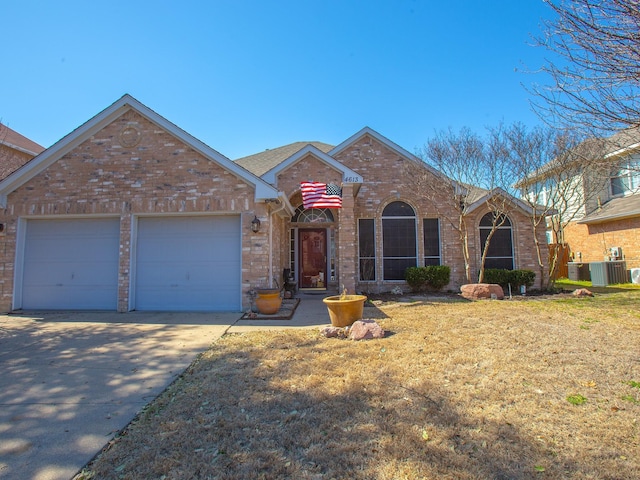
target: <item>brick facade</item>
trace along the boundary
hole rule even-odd
[[[423,265],[424,246],[421,222],[422,218],[436,218],[440,219],[441,263],[451,268],[451,283],[447,288],[457,291],[460,285],[467,283],[462,252],[460,234],[456,228],[457,214],[439,179],[421,164],[406,158],[369,135],[364,135],[335,156],[336,160],[363,177],[363,182],[355,192],[353,185],[345,184],[342,208],[336,212],[337,221],[333,224],[322,226],[335,233],[337,248],[338,276],[331,286],[338,288],[346,287],[348,291],[388,291],[398,285],[398,281],[383,281],[382,276],[383,265],[382,236],[382,212],[389,203],[399,200],[409,204],[416,213],[418,264]],[[534,234],[530,219],[520,210],[515,210],[509,214],[513,225],[513,243],[516,268],[533,270],[536,274],[535,288],[540,288],[542,279],[548,275],[547,259],[548,255],[545,232],[541,230],[537,234],[544,266],[541,272],[533,240]],[[287,194],[295,208],[303,202],[299,193],[299,181],[311,179],[340,183],[340,173],[309,154],[293,166],[280,173],[277,178],[277,188]],[[359,219],[374,219],[376,236],[376,280],[372,282],[359,282],[357,230]],[[489,209],[478,209],[468,216],[470,261],[470,274],[473,281],[477,279],[482,254],[478,228],[480,220]],[[288,223],[288,231],[298,226]],[[287,244],[282,251],[289,250]]]
[[[263,227],[258,234],[243,235],[242,276],[244,290],[268,282],[268,217],[266,205],[254,203],[252,187],[155,125],[134,111],[129,111],[95,135],[82,143],[9,195],[2,219],[6,226],[6,233],[1,239],[0,263],[2,270],[0,309],[6,312],[12,308],[14,265],[18,218],[51,218],[64,216],[85,217],[116,216],[120,218],[120,257],[118,287],[118,311],[129,310],[131,230],[134,216],[180,214],[241,214],[243,231],[249,231],[254,214],[263,220]],[[140,136],[138,142],[131,148],[123,147],[120,138],[123,130],[135,128]]]
[[[571,252],[577,259],[578,251],[582,262],[601,262],[608,258],[611,247],[621,247],[627,264],[627,268],[640,268],[640,218],[631,218],[614,221],[587,225],[572,223],[567,226],[564,231],[565,237],[568,241]]]
[[[460,236],[455,227],[455,210],[439,185],[441,179],[411,155],[373,135],[365,134],[339,150],[328,162],[326,156],[309,154],[283,167],[276,175],[273,185],[238,168],[225,158],[214,157],[194,139],[124,96],[118,109],[97,116],[96,131],[83,137],[83,126],[60,142],[68,148],[57,155],[56,145],[43,154],[37,173],[16,185],[3,181],[0,188],[7,196],[2,221],[6,227],[0,238],[0,310],[7,311],[13,308],[16,288],[14,281],[16,253],[19,249],[19,223],[24,220],[54,218],[119,218],[120,225],[117,310],[123,312],[132,308],[132,253],[136,240],[136,220],[144,216],[235,215],[241,219],[241,283],[239,287],[243,310],[250,306],[248,291],[272,284],[273,279],[281,284],[283,268],[292,267],[292,233],[309,225],[292,223],[293,210],[302,204],[300,183],[303,179],[342,184],[344,172],[357,172],[363,179],[362,183],[343,183],[343,207],[333,211],[334,221],[312,225],[326,230],[329,239],[333,239],[335,270],[326,281],[332,290],[345,286],[349,291],[387,291],[403,282],[382,281],[382,212],[389,203],[400,200],[411,206],[416,213],[417,255],[419,266],[424,256],[422,218],[440,218],[441,263],[450,266],[452,273],[451,290],[466,282]],[[524,212],[514,211],[510,216],[512,222],[516,268],[538,270],[530,222]],[[375,282],[359,282],[358,219],[373,219],[375,223],[377,276]],[[476,277],[480,258],[478,223],[485,211],[480,208],[468,217],[472,277]],[[255,215],[262,223],[258,233],[251,232],[251,222]],[[546,245],[541,231],[541,244]]]

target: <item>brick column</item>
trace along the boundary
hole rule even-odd
[[[131,264],[130,266],[131,252],[131,230],[132,214],[123,214],[120,219],[120,236],[119,257],[118,280],[118,290],[117,311],[123,313],[129,311],[130,280]]]
[[[354,209],[355,202],[354,195],[354,184],[345,184],[343,187],[342,207],[339,214],[338,247],[337,245],[339,270],[338,279],[338,287],[340,291],[344,286],[350,294],[355,293],[357,269],[357,233]]]

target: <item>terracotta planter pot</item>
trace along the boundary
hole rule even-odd
[[[341,327],[350,326],[356,321],[363,318],[363,313],[364,303],[368,297],[364,295],[350,295],[342,296],[338,295],[324,298],[323,301],[327,307],[332,326]]]
[[[281,306],[282,300],[279,289],[262,289],[257,291],[257,297],[255,301],[256,305],[258,309],[261,314],[274,314],[278,312]]]

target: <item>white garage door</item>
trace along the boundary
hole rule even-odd
[[[117,310],[119,237],[119,219],[100,219],[29,220],[26,225],[22,290],[22,309],[113,310]]]
[[[203,217],[156,217],[139,219],[136,257],[135,310],[168,311],[241,311],[241,241],[239,216],[209,216]]]

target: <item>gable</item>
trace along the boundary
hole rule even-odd
[[[142,117],[160,131],[164,132],[183,144],[187,148],[199,153],[204,159],[215,164],[254,188],[254,197],[256,201],[278,197],[278,192],[259,178],[233,162],[223,155],[204,144],[139,102],[129,95],[125,95],[119,100],[79,127],[17,171],[10,175],[0,183],[0,205],[6,205],[7,195],[26,183],[81,145],[85,142],[89,141],[110,125],[131,111]],[[143,147],[138,147],[140,132],[136,130],[135,125],[129,128],[124,124],[118,132],[111,132],[108,139],[101,139],[113,142],[115,153],[118,149],[129,148],[135,149]]]
[[[116,205],[109,210],[160,211],[170,211],[176,203],[187,206],[206,203],[211,210],[235,210],[232,201],[245,204],[253,198],[253,186],[227,170],[133,110],[128,110],[120,116],[30,179],[11,193],[9,197],[12,203],[47,205],[49,209],[73,208],[65,205],[91,205],[102,210],[108,205]]]
[[[343,172],[324,162],[312,154],[308,153],[298,160],[280,171],[279,172],[276,180],[278,189],[287,193],[289,197],[293,198],[292,195],[300,191],[300,182],[311,181],[327,183],[342,184]],[[296,206],[294,201],[293,206]]]
[[[331,145],[320,142],[296,142],[291,144],[272,149],[268,149],[262,152],[237,159],[234,162],[258,176],[262,176],[267,172],[273,169],[308,145],[312,145],[319,150],[325,153],[335,147]]]
[[[279,175],[303,159],[311,156],[331,169],[341,173],[341,177],[338,183],[348,183],[361,184],[363,180],[362,176],[358,173],[352,170],[313,145],[309,144],[265,173],[262,177],[265,181],[275,185]],[[321,178],[314,181],[324,181]],[[303,181],[302,177],[299,181]],[[304,178],[305,181],[309,178]],[[307,176],[312,173],[311,171]]]

